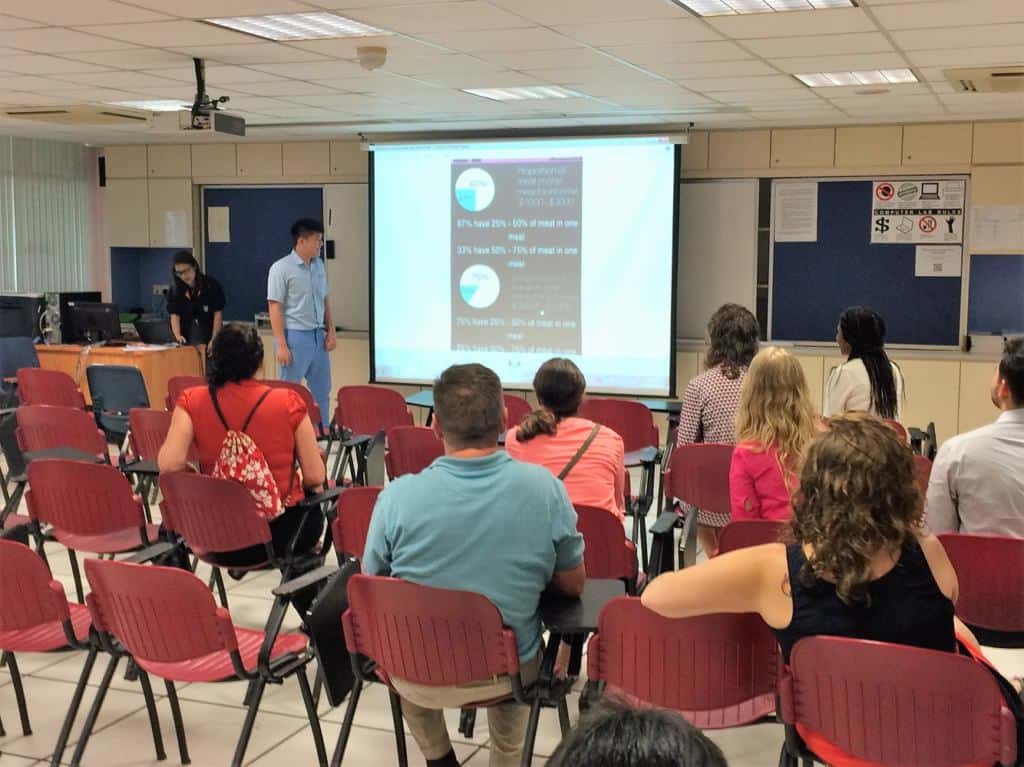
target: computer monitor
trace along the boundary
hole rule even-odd
[[[70,302],[68,306],[71,323],[71,336],[63,339],[67,343],[92,343],[121,338],[121,328],[117,306],[109,303],[84,303]]]
[[[27,337],[38,343],[42,336],[42,318],[46,305],[45,297],[41,294],[7,294],[0,296],[0,337]]]
[[[73,324],[70,314],[70,304],[98,303],[102,301],[102,294],[98,291],[76,291],[74,292],[57,292],[60,328],[60,340],[66,342],[74,336]]]
[[[172,344],[177,342],[169,321],[164,318],[143,317],[134,321],[134,326],[142,342],[149,344]]]

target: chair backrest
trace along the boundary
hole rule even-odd
[[[396,391],[379,386],[359,385],[341,387],[337,394],[337,404],[341,419],[338,425],[358,435],[375,434],[381,430],[387,430],[396,426],[413,425],[414,421],[401,394]]]
[[[900,438],[905,444],[909,444],[909,438],[907,430],[902,424],[895,420],[891,419],[883,419],[885,424],[895,431]]]
[[[29,367],[19,369],[17,373],[18,393],[22,405],[49,405],[85,409],[84,397],[71,376],[61,371]]]
[[[30,489],[25,494],[30,517],[69,533],[80,535],[100,535],[132,528],[143,528],[146,524],[141,501],[134,495],[130,482],[117,468],[110,465],[63,459],[41,459],[30,462],[27,471]]]
[[[94,409],[109,413],[127,414],[134,407],[150,408],[150,404],[144,378],[140,370],[132,366],[114,365],[90,365],[85,369],[90,392],[94,405]]]
[[[780,681],[780,714],[786,725],[803,725],[854,758],[872,763],[910,767],[951,767],[972,764],[1013,764],[1016,757],[1016,725],[990,670],[972,658],[951,653],[855,639],[818,636],[799,640],[791,654],[789,670]]]
[[[588,679],[604,681],[617,694],[654,706],[676,710],[697,726],[704,728],[730,727],[754,721],[773,707],[779,666],[778,645],[770,629],[757,614],[714,614],[682,619],[667,619],[643,607],[639,598],[621,596],[606,604],[600,615],[597,635],[591,639],[588,650]]]
[[[181,535],[197,557],[270,543],[271,535],[268,520],[260,512],[247,488],[234,481],[185,472],[160,475],[160,486],[164,499],[161,505],[162,519],[164,527]]]
[[[191,572],[176,568],[89,559],[85,561],[85,570],[91,589],[87,599],[94,625],[100,631],[113,634],[137,661],[174,663],[191,660],[214,652],[237,649],[237,642],[230,617],[226,609],[216,607],[211,590]]]
[[[141,408],[132,408],[129,412],[129,434],[132,453],[140,459],[156,463],[159,451],[167,436],[173,414],[169,411]],[[198,455],[194,441],[189,447],[187,460],[191,462],[198,462]]]
[[[987,535],[944,533],[938,536],[951,561],[959,581],[959,596],[956,606],[956,614],[968,625],[992,631],[1024,632],[1024,539]]]
[[[417,474],[428,466],[436,459],[444,455],[444,447],[442,441],[430,427],[398,426],[387,430],[387,450],[385,461],[389,479],[394,479],[405,474]]]
[[[719,532],[717,555],[738,549],[770,543],[778,542],[781,535],[787,526],[786,522],[758,519],[756,520],[738,520],[730,522]]]
[[[263,380],[264,384],[272,388],[280,388],[292,390],[301,397],[305,405],[312,424],[318,433],[321,429],[322,418],[320,409],[311,392],[305,385],[299,383],[274,379]]]
[[[626,538],[625,531],[621,522],[616,516],[605,509],[587,506],[574,505],[577,515],[577,528],[585,541],[584,560],[587,578],[616,579],[633,579],[637,577],[638,567],[635,545]]]
[[[613,398],[588,398],[583,401],[579,411],[579,415],[613,430],[623,439],[625,453],[649,447],[657,447],[661,440],[651,412],[644,404],[633,400]]]
[[[521,396],[508,394],[503,394],[504,403],[507,413],[506,424],[506,428],[510,428],[514,426],[518,426],[526,416],[532,412],[533,408],[527,400]]]
[[[675,446],[665,476],[666,497],[674,498],[703,510],[720,514],[730,514],[731,508],[729,477],[733,445],[700,443]]]
[[[0,632],[28,629],[45,623],[69,618],[69,608],[63,587],[53,579],[46,565],[38,554],[23,544],[9,540],[0,540]]]
[[[169,377],[167,385],[166,410],[171,411],[175,409],[177,401],[182,393],[187,389],[195,387],[204,387],[208,385],[206,379],[200,376],[184,375]]]
[[[373,510],[382,487],[363,487],[355,486],[347,489],[339,496],[336,508],[337,515],[332,524],[331,532],[334,547],[337,552],[348,554],[358,559],[362,559]]]
[[[99,456],[107,454],[107,445],[92,416],[85,411],[75,408],[36,405],[19,407],[16,413],[18,442],[22,451],[29,452],[57,448],[70,448]]]
[[[0,337],[0,380],[15,377],[18,370],[26,367],[35,368],[39,367],[39,362],[34,343],[32,337]]]
[[[932,461],[924,456],[915,454],[914,457],[917,484],[923,500],[927,495],[928,488],[932,467]]]
[[[419,684],[434,686],[462,685],[496,676],[519,674],[519,659],[514,631],[504,627],[498,608],[485,597],[473,592],[440,589],[386,577],[355,575],[348,582],[349,607],[343,617],[346,644],[350,652],[372,659],[385,674]]]

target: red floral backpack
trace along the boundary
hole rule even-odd
[[[283,510],[282,498],[265,456],[246,431],[255,412],[271,392],[270,387],[263,393],[246,418],[240,429],[236,430],[229,426],[220,408],[215,390],[211,387],[211,398],[217,414],[227,433],[222,443],[217,460],[211,473],[213,477],[232,480],[242,485],[248,490],[260,512],[269,519],[277,517]]]

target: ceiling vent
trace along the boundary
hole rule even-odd
[[[3,109],[2,114],[10,118],[39,121],[58,125],[143,126],[148,124],[151,116],[147,111],[109,106],[75,105],[56,107],[11,107]]]
[[[1024,67],[1020,66],[1009,67],[960,69],[950,69],[944,71],[946,78],[957,92],[966,93],[1024,93]]]

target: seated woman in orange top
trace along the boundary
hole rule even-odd
[[[625,483],[624,449],[621,437],[612,430],[576,416],[585,392],[586,382],[582,372],[570,359],[554,358],[541,365],[534,378],[533,386],[541,407],[526,417],[521,424],[508,430],[505,441],[506,451],[515,459],[544,466],[563,480],[570,499],[574,505],[599,507],[623,518]]]

